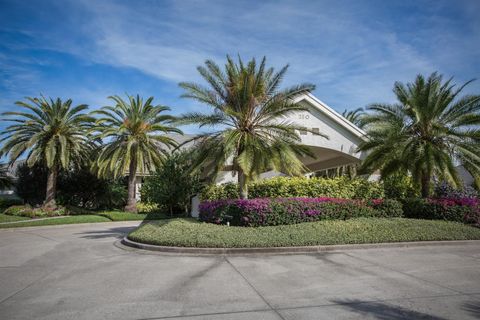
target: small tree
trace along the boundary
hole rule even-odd
[[[163,166],[160,167],[153,176],[146,178],[141,190],[142,200],[148,202],[152,202],[162,206],[166,207],[171,215],[178,211],[183,211],[188,212],[190,205],[191,197],[200,192],[201,186],[199,173],[193,170],[193,165],[190,151],[176,151],[166,157]]]

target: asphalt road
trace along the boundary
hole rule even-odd
[[[211,256],[181,256],[121,249],[114,243],[135,226],[134,222],[32,228],[12,230],[0,230],[0,319],[253,319],[480,319],[480,244],[448,246],[352,250],[306,255]]]

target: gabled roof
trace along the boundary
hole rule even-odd
[[[362,139],[366,139],[366,132],[348,120],[340,114],[334,110],[325,103],[320,100],[311,93],[307,93],[299,96],[294,99],[295,102],[306,101],[321,112],[344,128],[356,136]]]

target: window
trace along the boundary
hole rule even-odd
[[[314,135],[320,135],[320,133],[319,128],[312,128],[312,131]]]
[[[300,135],[307,135],[307,133],[306,128],[301,128],[299,131]]]

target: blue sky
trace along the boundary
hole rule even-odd
[[[360,107],[375,102],[392,102],[394,98],[391,91],[394,81],[412,81],[417,73],[428,74],[436,70],[447,76],[454,76],[457,83],[480,77],[480,1],[209,1],[118,1],[86,0],[30,1],[0,0],[0,111],[15,109],[13,102],[27,96],[43,95],[54,97],[73,98],[75,104],[86,103],[95,108],[108,104],[107,95],[129,93],[156,97],[155,102],[171,106],[174,114],[195,110],[208,110],[204,106],[180,98],[179,81],[201,81],[195,68],[209,58],[223,64],[226,54],[239,54],[245,58],[267,56],[269,64],[278,68],[289,63],[290,69],[285,80],[285,86],[308,81],[316,85],[315,95],[338,111]],[[465,93],[480,93],[480,80],[466,88]],[[196,132],[191,126],[186,132]]]

